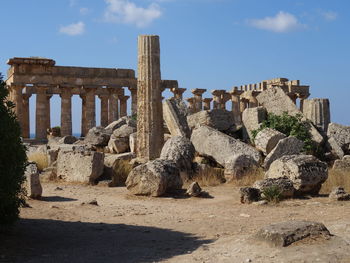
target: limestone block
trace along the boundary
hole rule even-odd
[[[102,127],[92,127],[88,132],[84,140],[84,143],[94,145],[92,146],[100,147],[104,147],[108,145],[108,143],[111,134],[108,132]]]
[[[336,160],[333,165],[333,169],[338,170],[349,170],[350,172],[350,155],[346,155],[340,160]]]
[[[252,108],[248,108],[243,111],[242,116],[242,120],[245,131],[251,140],[253,139],[252,135],[252,131],[258,129],[263,121],[266,120],[267,116],[266,109],[263,107],[256,107]]]
[[[269,178],[261,180],[256,181],[253,185],[253,187],[258,189],[262,192],[266,189],[274,186],[278,187],[281,193],[281,197],[286,198],[290,198],[294,196],[295,189],[294,188],[293,183],[289,178],[285,177],[281,177],[279,178]]]
[[[329,198],[333,200],[340,201],[349,201],[350,199],[350,194],[347,193],[343,187],[335,187],[331,192],[329,195]]]
[[[127,124],[125,124],[120,127],[114,130],[113,133],[112,137],[117,138],[129,138],[130,134],[135,133],[136,131],[136,127],[131,126]]]
[[[259,201],[260,197],[260,190],[252,187],[244,187],[239,189],[240,195],[240,202],[243,203],[250,203]]]
[[[172,136],[181,136],[189,138],[190,136],[190,130],[187,121],[188,110],[186,105],[182,100],[171,98],[173,99],[168,99],[163,102],[163,117],[166,124]]]
[[[127,137],[123,137],[125,138],[111,138],[108,143],[108,146],[110,153],[118,153],[116,154],[124,153],[129,151],[129,138]]]
[[[104,166],[104,154],[100,152],[88,151],[64,151],[60,150],[57,160],[57,176],[58,178],[68,182],[74,182],[89,183],[94,184],[98,178],[102,175]]]
[[[277,115],[282,115],[285,111],[290,115],[294,116],[297,114],[302,114],[300,110],[296,106],[293,102],[288,95],[286,95],[282,88],[278,87],[270,87],[263,91],[256,97],[260,105],[266,108],[268,113],[273,113]],[[323,142],[323,137],[314,126],[310,123],[308,126],[313,141],[319,144]],[[303,120],[306,120],[305,116]]]
[[[265,128],[257,134],[254,143],[255,141],[255,147],[260,150],[266,155],[270,153],[280,140],[286,138],[286,135],[280,132],[270,128]]]
[[[337,142],[334,137],[330,137],[327,142],[328,146],[328,147],[331,151],[332,155],[333,155],[337,158],[342,159],[345,154],[343,150],[339,144]]]
[[[307,119],[311,120],[314,125],[321,131],[325,133],[327,132],[328,126],[330,122],[330,109],[329,100],[327,99],[318,98],[315,98],[311,99],[305,99],[303,103],[303,113]]]
[[[228,163],[230,163],[232,157],[236,155],[240,155],[242,154],[250,156],[256,163],[260,163],[261,159],[261,156],[258,150],[253,147],[223,133],[219,131],[205,125],[201,125],[192,132],[191,140],[196,150],[200,155],[207,156],[212,158],[218,163],[224,167]]]
[[[111,133],[115,130],[126,124],[135,128],[136,128],[136,121],[130,117],[129,116],[125,116],[121,118],[115,121],[114,121],[107,126],[106,125],[105,130],[109,131]]]
[[[201,195],[202,190],[199,184],[197,183],[199,182],[194,182],[192,183],[191,183],[186,192],[186,194],[190,196],[197,197]]]
[[[123,176],[125,175],[118,174],[116,173],[115,168],[116,166],[125,165],[125,161],[129,161],[134,158],[136,157],[135,153],[129,152],[128,153],[116,154],[106,154],[104,160],[104,168],[103,177],[105,178],[112,179],[112,182],[108,185],[111,187],[117,186],[121,185],[125,183],[126,177]]]
[[[40,181],[39,172],[36,164],[34,163],[29,163],[27,167],[26,168],[25,174],[26,180],[25,186],[27,193],[28,196],[34,199],[40,199],[42,195],[42,187]]]
[[[287,176],[293,183],[293,185],[296,190],[296,194],[318,194],[322,184],[325,182],[328,177],[328,167],[326,163],[319,161],[316,157],[309,155],[287,155],[278,159],[271,164],[269,169],[266,174],[266,178],[277,178]]]
[[[335,123],[330,123],[328,127],[327,135],[329,138],[333,138],[338,145],[342,150],[346,152],[349,148],[350,142],[350,126],[346,126]]]
[[[53,163],[57,161],[58,153],[60,149],[59,147],[51,147],[51,148],[47,150],[48,164],[48,166],[52,166]]]
[[[241,179],[242,177],[251,175],[258,167],[258,163],[256,161],[252,156],[244,154],[237,154],[229,158],[228,158],[225,164],[224,177],[225,175],[226,182],[230,182],[234,179]]]
[[[235,124],[234,119],[232,112],[226,111],[228,110],[218,109],[215,109],[211,110],[207,110],[198,112],[187,117],[187,121],[190,128],[192,130],[198,126],[201,125],[206,125],[215,129],[223,132],[230,131],[235,128]]]
[[[163,147],[161,152],[160,159],[170,160],[175,163],[180,172],[183,179],[187,179],[191,176],[193,171],[192,166],[192,162],[194,158],[195,154],[195,149],[192,143],[188,138],[181,136],[174,136],[167,140],[167,141]]]
[[[263,165],[266,170],[268,170],[272,162],[286,155],[292,155],[299,154],[302,150],[304,146],[304,143],[300,140],[293,136],[291,136],[280,140],[274,148],[266,157],[264,161]]]
[[[331,235],[327,228],[321,223],[309,221],[288,221],[284,222],[271,224],[260,229],[255,236],[259,240],[264,241],[274,246],[279,247],[284,247],[289,245],[295,242],[303,239],[309,237],[317,237],[321,236],[326,237],[330,237]]]
[[[58,142],[60,143],[58,144],[71,144],[75,143],[78,139],[74,136],[70,135],[66,136],[65,136],[61,138]]]
[[[160,159],[157,159],[140,165],[134,168],[130,173],[127,178],[126,183],[127,188],[132,194],[139,195],[145,195],[157,197],[163,195],[167,192],[174,190],[181,189],[182,185],[182,182],[179,171],[175,164],[172,161]]]

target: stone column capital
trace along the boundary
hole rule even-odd
[[[201,95],[207,91],[208,90],[204,89],[200,89],[196,88],[197,89],[192,89],[191,91],[194,95],[201,96],[203,96]]]
[[[210,103],[213,99],[214,98],[203,98],[202,101],[206,103]]]

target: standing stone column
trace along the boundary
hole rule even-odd
[[[127,101],[129,98],[129,96],[119,96],[120,104],[120,117],[128,116],[127,115]]]
[[[170,90],[173,94],[173,98],[177,99],[181,99],[182,101],[183,97],[183,93],[187,90],[185,88],[181,88],[175,87],[177,88],[171,88]]]
[[[314,99],[308,99],[304,100],[303,107],[303,112],[304,116],[313,122],[313,123],[317,128],[325,133],[327,133],[329,122],[330,124],[330,104],[328,99],[316,98],[312,98]]]
[[[188,108],[190,113],[194,113],[197,112],[195,102],[195,98],[186,98],[186,99],[188,103]]]
[[[129,91],[130,89],[131,97],[131,115],[132,115],[136,114],[137,110],[137,87],[133,86],[128,87]]]
[[[240,104],[240,98],[238,94],[237,96],[236,90],[231,93],[232,109],[231,107],[232,111],[234,117],[235,123],[241,123],[241,119]]]
[[[211,98],[204,98],[203,101],[203,109],[205,110],[209,110],[211,109],[210,104],[213,99]]]
[[[222,109],[226,110],[226,102],[230,100],[231,99],[231,95],[229,93],[225,92],[222,94],[222,95],[220,107],[220,109]]]
[[[86,130],[86,120],[85,116],[86,110],[86,98],[85,94],[80,94],[80,98],[82,99],[82,105],[81,122],[81,137],[83,137],[87,134],[85,132]]]
[[[99,97],[101,101],[101,113],[100,111],[101,117],[101,126],[106,127],[108,124],[108,105],[109,95],[105,94],[100,94]]]
[[[240,109],[241,115],[247,107],[247,100],[242,98],[240,98]]]
[[[50,98],[51,100],[52,95],[47,95],[46,100],[47,106],[46,104],[47,114],[47,118],[46,129],[50,129],[51,127],[51,118],[50,113],[51,115]]]
[[[30,116],[29,103],[29,99],[31,96],[31,94],[23,94],[23,100],[22,104],[23,106],[22,125],[22,134],[23,138],[30,138]]]
[[[206,93],[206,89],[192,89],[191,91],[194,95],[195,104],[195,108],[196,112],[201,111],[203,107],[202,106],[202,95],[205,91]]]
[[[47,96],[46,92],[48,87],[46,86],[36,86],[36,95],[37,93],[36,100],[36,139],[42,140],[43,139],[47,139],[47,125],[48,121],[47,120],[48,116],[47,105]]]
[[[11,87],[12,93],[12,100],[15,105],[14,111],[16,115],[21,128],[23,127],[23,105],[23,97],[22,92],[23,86],[21,85],[13,85],[12,83]]]
[[[61,95],[60,93],[61,101],[61,137],[65,136],[72,135],[72,104],[71,100],[72,96],[71,89],[69,88],[61,88]]]
[[[109,101],[108,116],[108,123],[112,123],[114,121],[118,120],[119,116],[119,113],[118,109],[119,107],[118,98],[112,91],[109,96],[108,103]]]
[[[142,35],[138,37],[138,81],[137,92],[138,102],[137,131],[137,146],[136,153],[138,158],[149,160],[155,159],[159,157],[163,144],[164,139],[163,122],[163,118],[160,82],[161,82],[160,59],[160,51],[159,36],[151,35]]]
[[[95,93],[96,89],[94,88],[86,88],[86,102],[85,119],[86,123],[85,130],[85,135],[86,135],[88,131],[92,128],[96,126],[95,104]]]
[[[211,92],[213,96],[213,109],[220,109],[222,104],[222,99],[223,93],[226,91],[222,90],[212,90],[212,92]]]

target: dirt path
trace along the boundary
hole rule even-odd
[[[43,201],[29,200],[30,208],[22,208],[21,219],[12,234],[0,234],[0,262],[333,262],[350,262],[350,202],[331,202],[325,197],[285,201],[277,205],[243,205],[239,203],[238,188],[227,185],[205,188],[214,198],[152,198],[131,196],[125,188],[113,188],[53,183],[44,184]],[[324,223],[335,237],[328,241],[312,240],[281,249],[273,248],[256,241],[250,237],[261,227],[269,223],[293,220],[312,220]],[[95,198],[99,206],[87,203]]]

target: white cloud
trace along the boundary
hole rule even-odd
[[[86,15],[90,12],[89,8],[83,7],[79,9],[79,13],[82,15]]]
[[[286,12],[280,11],[280,12],[275,15],[277,16],[271,17],[266,17],[262,19],[253,19],[248,21],[251,26],[261,29],[275,32],[282,33],[291,31],[306,27],[304,26],[306,25],[301,24],[295,16],[291,14]]]
[[[159,5],[155,3],[152,3],[146,8],[138,6],[134,3],[127,0],[104,0],[107,4],[107,8],[104,15],[105,21],[109,22],[131,24],[135,25],[138,27],[145,27],[151,24],[155,19],[159,18],[162,14],[161,10]]]
[[[321,14],[325,20],[329,21],[333,21],[337,19],[338,14],[336,12],[332,11],[328,11],[326,12],[322,12]]]
[[[81,22],[71,24],[66,26],[61,26],[59,30],[60,33],[66,34],[71,36],[80,35],[84,33],[85,29],[85,25],[84,23],[80,21]]]
[[[78,0],[69,0],[69,3],[70,7],[76,6],[78,2]]]

